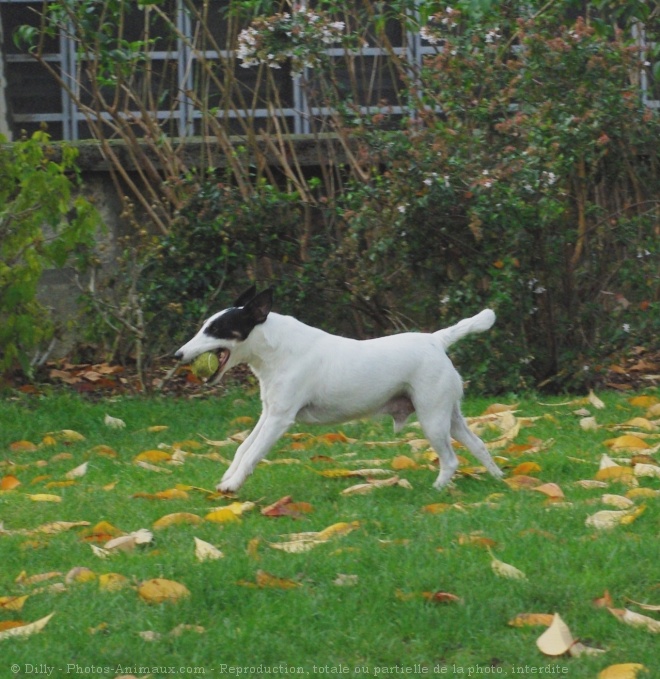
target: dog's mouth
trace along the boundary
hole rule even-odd
[[[225,348],[220,350],[216,352],[216,356],[218,360],[218,366],[214,373],[207,379],[207,382],[214,383],[219,380],[223,373],[224,369],[228,362],[230,357],[230,350]]]

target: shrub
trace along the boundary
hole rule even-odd
[[[29,376],[38,358],[38,352],[53,336],[55,324],[48,311],[36,299],[38,283],[44,268],[59,267],[71,262],[83,266],[93,244],[93,236],[99,224],[97,213],[88,200],[74,193],[77,185],[76,166],[76,150],[66,145],[50,146],[47,133],[37,132],[29,138],[10,144],[0,136],[0,262],[0,377],[18,367]]]

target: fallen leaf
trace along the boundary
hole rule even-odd
[[[69,530],[73,528],[84,526],[89,526],[91,522],[83,521],[68,522],[66,521],[54,521],[42,525],[30,531],[29,534],[55,534]]]
[[[190,596],[190,592],[185,586],[178,582],[162,578],[156,578],[143,582],[138,588],[138,594],[145,602],[158,604],[165,602],[173,603],[178,601],[183,598]]]
[[[295,518],[299,518],[302,514],[306,514],[312,512],[313,508],[311,504],[303,502],[293,502],[292,496],[286,496],[261,510],[261,515],[269,517],[281,517],[285,516]]]
[[[235,522],[240,520],[238,515],[233,511],[227,507],[215,510],[209,513],[205,516],[205,520],[217,523]]]
[[[603,401],[598,397],[596,395],[591,389],[587,398],[590,404],[597,409],[603,409],[606,407]]]
[[[654,611],[660,611],[660,605],[645,604],[629,599],[628,600],[632,604],[637,606],[645,610]]]
[[[586,431],[595,430],[599,428],[595,417],[591,416],[589,417],[585,417],[581,419],[579,423],[581,428]]]
[[[64,429],[56,432],[48,432],[47,435],[53,437],[57,441],[67,444],[77,442],[84,441],[85,437],[77,431],[68,429]]]
[[[497,546],[497,542],[494,540],[485,536],[478,531],[468,534],[458,534],[458,544],[462,546],[466,545],[471,546],[476,546],[489,549]]]
[[[176,499],[185,500],[189,498],[188,493],[182,490],[175,488],[172,488],[154,493],[146,493],[140,492],[136,493],[131,497],[135,498],[139,498],[157,500],[171,500]]]
[[[602,670],[598,675],[598,679],[635,679],[640,671],[647,671],[644,665],[637,663],[625,663],[621,664],[612,665]]]
[[[9,475],[4,476],[0,482],[0,490],[12,490],[22,484],[17,477],[13,475],[9,474]]]
[[[633,472],[636,477],[649,477],[660,478],[660,467],[655,465],[647,464],[634,464]]]
[[[536,644],[540,651],[544,654],[550,656],[559,656],[569,651],[575,642],[575,640],[566,624],[557,613],[555,613],[551,624],[545,632],[537,639]]]
[[[126,428],[126,423],[122,419],[113,417],[107,414],[106,414],[104,419],[104,423],[107,427],[117,429]]]
[[[605,504],[615,507],[619,509],[628,509],[634,506],[634,502],[630,499],[626,497],[620,495],[612,494],[605,494],[601,497],[601,501]]]
[[[38,450],[36,445],[30,441],[24,440],[19,440],[9,444],[9,450],[12,452],[34,452]]]
[[[496,558],[495,558],[489,548],[489,553],[491,557],[491,568],[497,576],[510,579],[523,580],[528,579],[522,571],[515,567]]]
[[[630,434],[626,434],[615,438],[604,441],[604,445],[608,446],[613,450],[638,450],[651,448],[651,446],[639,437]]]
[[[516,466],[512,471],[512,476],[523,476],[528,475],[534,473],[539,473],[541,470],[541,466],[534,462],[525,462]]]
[[[86,462],[71,470],[65,474],[65,478],[70,480],[82,477],[87,473],[88,462]]]
[[[109,552],[116,551],[132,551],[138,545],[147,544],[153,540],[153,534],[148,529],[140,529],[126,535],[120,536],[112,539],[104,545],[104,549]]]
[[[552,499],[560,499],[565,497],[563,492],[561,488],[555,483],[546,483],[535,487],[531,489],[535,491],[540,492]]]
[[[196,525],[197,524],[202,523],[203,519],[199,516],[195,514],[187,512],[178,512],[163,516],[155,521],[152,527],[156,530],[159,530],[173,525],[188,524]]]
[[[409,469],[419,469],[420,465],[411,458],[407,456],[403,455],[399,455],[394,457],[391,462],[391,468],[396,471],[404,470]]]
[[[532,489],[540,485],[539,479],[525,475],[516,475],[502,480],[513,490]]]
[[[609,608],[613,607],[613,603],[612,598],[608,590],[605,590],[602,596],[594,599],[592,603],[595,607],[604,608]]]
[[[82,583],[91,581],[97,578],[96,573],[87,567],[74,567],[65,575],[65,583],[69,584],[76,583]]]
[[[23,570],[15,580],[15,583],[25,586],[30,586],[51,579],[63,576],[62,572],[58,571],[52,571],[33,575],[28,577],[26,572]]]
[[[223,553],[213,545],[194,536],[195,550],[195,555],[198,561],[203,562],[203,561],[220,559],[224,557]]]
[[[173,472],[169,469],[166,469],[155,465],[150,463],[143,460],[140,460],[135,462],[136,465],[140,467],[149,471],[161,473],[171,474]]]
[[[172,454],[162,450],[153,449],[142,452],[132,459],[135,463],[140,462],[146,462],[150,463],[161,462],[166,462],[172,459]]]
[[[461,601],[460,597],[452,593],[441,591],[436,591],[434,592],[422,592],[422,597],[427,601],[434,603],[439,603],[443,604],[452,603],[457,603]]]
[[[277,577],[263,570],[258,570],[256,576],[256,585],[261,588],[291,589],[300,587],[301,584],[292,580]]]
[[[650,617],[631,611],[628,609],[621,609],[609,608],[608,610],[616,617],[624,623],[634,627],[642,627],[653,633],[660,633],[660,621]]]
[[[423,506],[422,509],[423,512],[433,514],[437,514],[442,513],[452,508],[453,504],[439,502],[441,503],[434,503]]]
[[[23,606],[29,595],[25,595],[21,596],[4,596],[0,597],[0,609],[4,610],[15,611],[20,611],[23,607]]]
[[[99,584],[99,588],[104,591],[112,592],[121,590],[129,585],[129,581],[127,577],[118,573],[111,572],[102,574],[98,578]]]
[[[554,619],[554,615],[541,613],[523,613],[516,616],[508,622],[508,625],[515,627],[540,626],[550,627]]]
[[[338,573],[333,583],[338,586],[354,586],[358,584],[359,575]]]
[[[630,510],[602,510],[588,517],[585,522],[585,525],[600,530],[609,530],[621,525],[623,519],[630,514]]]
[[[31,500],[37,502],[49,502],[58,503],[62,501],[62,498],[59,496],[48,494],[28,494],[27,497]]]
[[[25,637],[30,636],[41,631],[55,614],[52,613],[32,623],[25,624],[0,631],[0,641],[8,638]]]

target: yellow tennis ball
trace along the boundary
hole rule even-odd
[[[219,361],[216,355],[210,352],[205,352],[197,357],[193,362],[191,366],[193,372],[199,379],[207,379],[213,375],[217,370],[219,366]]]

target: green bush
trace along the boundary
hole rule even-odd
[[[0,136],[0,377],[19,367],[27,376],[32,373],[36,351],[52,338],[55,326],[48,312],[36,299],[37,287],[44,268],[64,266],[70,260],[82,265],[93,244],[93,235],[99,224],[97,212],[84,197],[74,194],[76,183],[76,149],[60,144],[57,150],[49,144],[49,136],[43,132],[35,132],[33,136],[10,144]]]

